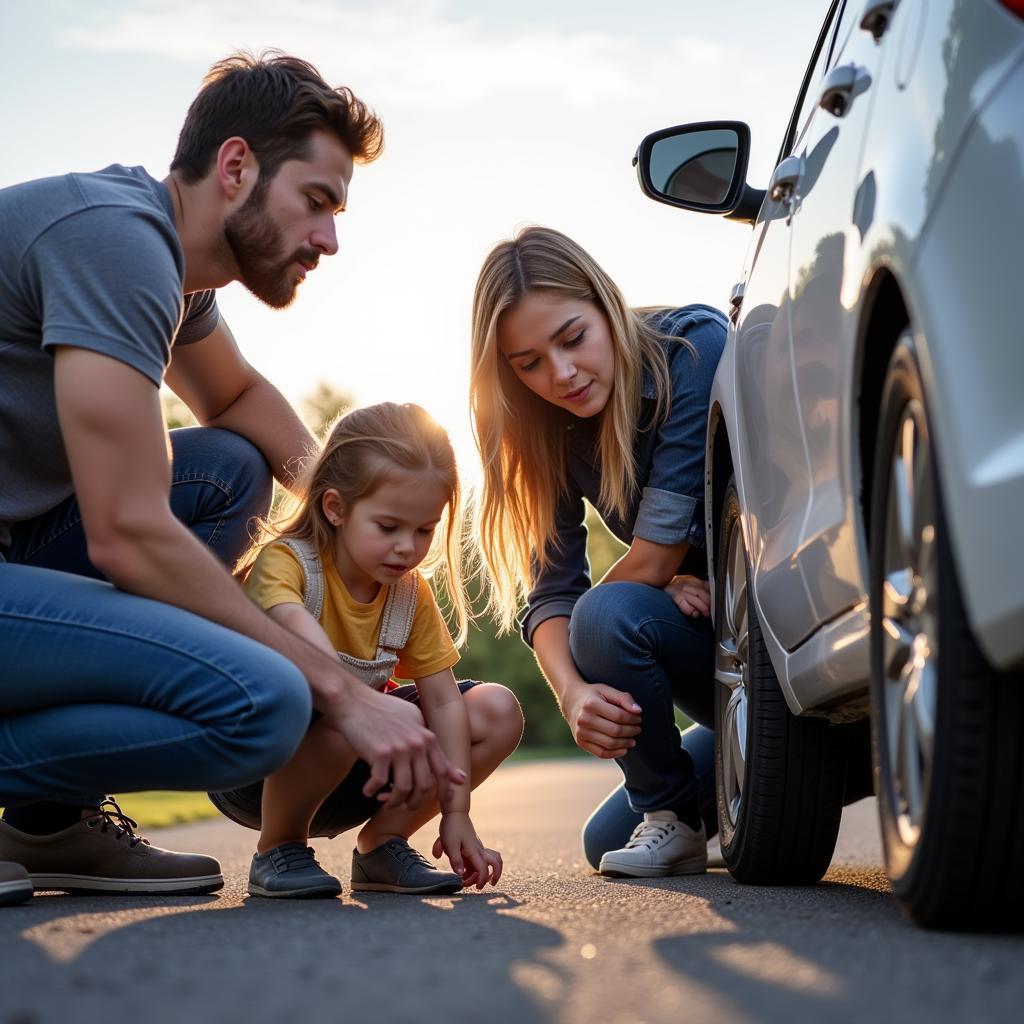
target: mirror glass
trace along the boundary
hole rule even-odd
[[[736,167],[739,145],[738,133],[730,128],[698,131],[659,140],[652,145],[649,163],[651,185],[667,197],[696,204],[716,205],[724,202],[729,193]]]

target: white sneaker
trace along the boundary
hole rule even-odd
[[[717,836],[708,841],[707,850],[707,868],[725,868],[726,866],[723,853],[721,848],[720,837]]]
[[[707,843],[703,824],[697,832],[680,821],[674,812],[665,810],[646,813],[644,819],[634,830],[626,846],[621,849],[606,852],[601,859],[599,868],[600,874],[629,877],[655,877],[704,873],[707,865]]]

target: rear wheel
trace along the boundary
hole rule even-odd
[[[874,469],[870,532],[871,572],[872,725],[880,819],[888,871],[897,900],[912,919],[929,927],[972,927],[1018,923],[1024,910],[1024,883],[1020,871],[1024,848],[1024,679],[991,669],[978,647],[968,625],[948,536],[923,386],[910,331],[902,335],[888,365]]]
[[[845,747],[827,721],[794,717],[785,701],[765,646],[749,584],[749,566],[741,527],[739,497],[732,479],[725,494],[720,528],[716,583],[716,722],[715,737],[717,805],[722,851],[728,869],[741,882],[753,884],[814,884],[828,869],[837,838],[843,800]]]

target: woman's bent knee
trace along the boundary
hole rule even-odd
[[[606,682],[608,673],[614,673],[617,667],[634,657],[645,642],[639,627],[650,617],[652,601],[657,601],[662,592],[648,585],[629,582],[612,582],[593,587],[578,599],[572,613],[569,630],[570,648],[573,659],[584,678],[598,682]]]

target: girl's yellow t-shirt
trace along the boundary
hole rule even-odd
[[[361,659],[372,659],[375,655],[388,588],[382,585],[375,599],[368,603],[356,601],[349,593],[333,562],[323,564],[324,600],[319,623],[336,649]],[[400,652],[395,674],[397,678],[416,679],[431,675],[456,664],[459,657],[429,585],[421,576],[413,622],[407,644]],[[249,596],[265,610],[288,602],[303,605],[303,571],[296,555],[286,545],[274,543],[265,547],[258,557],[245,584]]]

